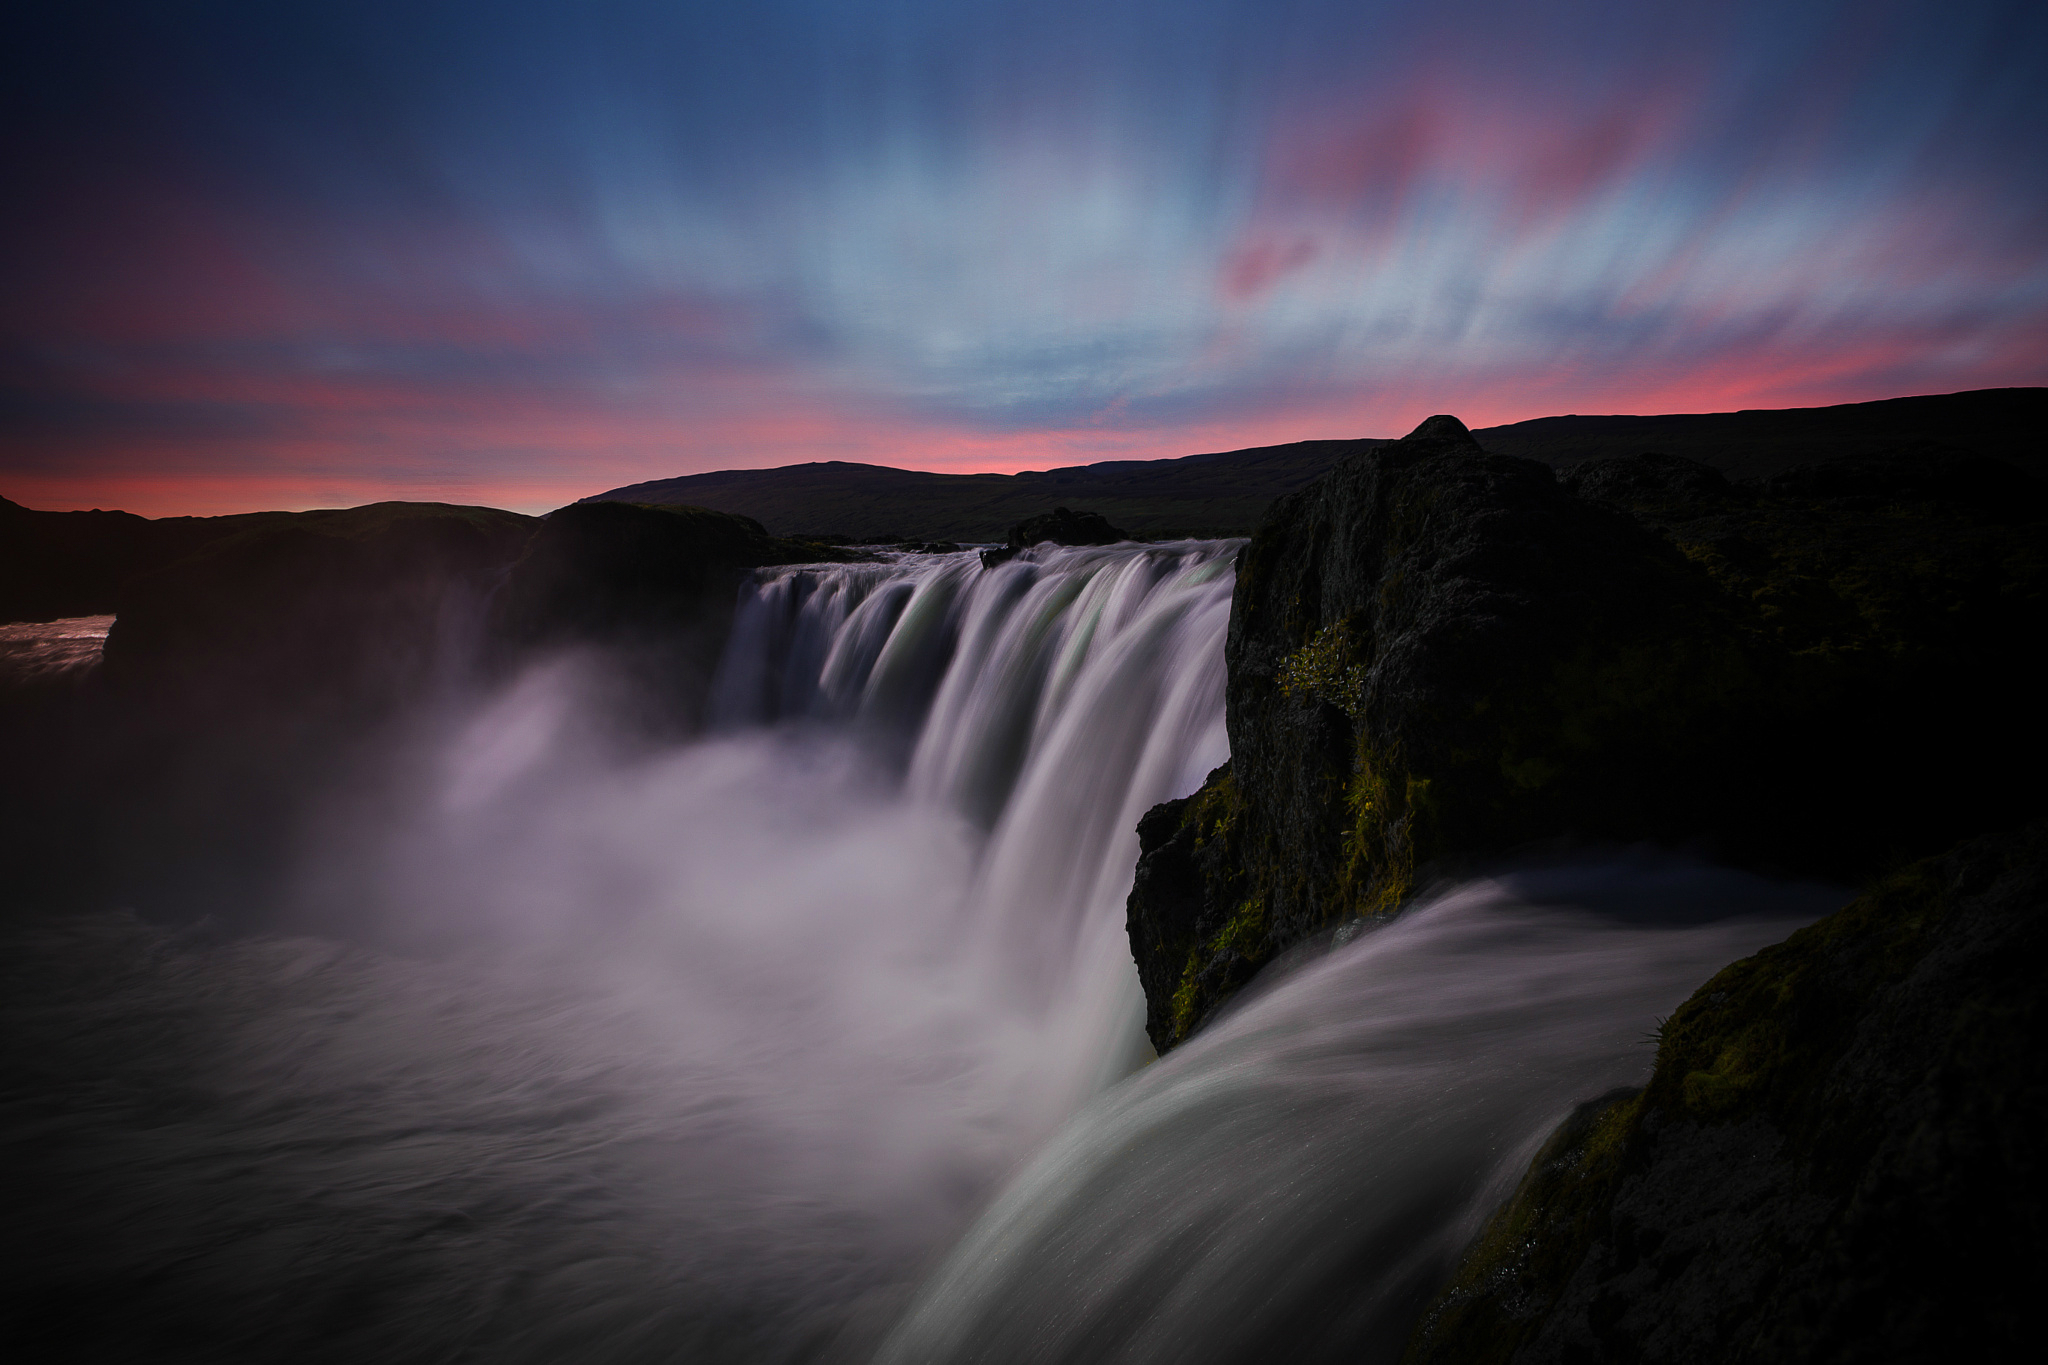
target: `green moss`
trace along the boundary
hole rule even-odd
[[[1173,999],[1173,1027],[1175,1040],[1186,1039],[1220,995],[1209,979],[1220,965],[1229,977],[1245,977],[1269,955],[1266,907],[1263,898],[1254,897],[1240,904],[1222,927],[1191,950]]]
[[[1229,772],[1225,771],[1205,784],[1190,801],[1181,818],[1181,828],[1195,828],[1198,848],[1212,841],[1228,841],[1244,808],[1243,798]]]
[[[1359,661],[1348,620],[1324,627],[1283,662],[1275,679],[1283,695],[1299,700],[1315,700],[1336,706],[1356,723],[1363,722],[1366,671]]]
[[[1642,1091],[1615,1092],[1580,1108],[1544,1144],[1514,1194],[1470,1248],[1454,1279],[1420,1322],[1403,1358],[1410,1365],[1508,1361],[1540,1324],[1542,1313],[1569,1279],[1587,1245],[1605,1230],[1605,1211],[1623,1174],[1626,1155],[1645,1111]]]
[[[1848,1137],[1823,1138],[1825,1083],[1876,995],[1905,978],[1925,954],[1952,905],[1936,859],[1897,872],[1844,909],[1719,972],[1659,1026],[1656,1068],[1643,1092],[1573,1116],[1545,1146],[1514,1195],[1492,1219],[1419,1327],[1404,1358],[1411,1365],[1507,1361],[1536,1330],[1595,1242],[1609,1236],[1608,1211],[1622,1176],[1643,1158],[1643,1121],[1728,1124],[1760,1116],[1787,1139],[1786,1156],[1798,1161],[1840,1161],[1828,1142],[1863,1141],[1862,1124]]]
[[[1263,946],[1266,935],[1266,913],[1263,899],[1255,898],[1241,904],[1222,929],[1210,942],[1216,953],[1233,953],[1248,956],[1258,953]]]
[[[1343,872],[1337,890],[1338,918],[1392,914],[1413,889],[1417,846],[1432,807],[1432,780],[1404,771],[1397,762],[1376,753],[1361,740],[1353,772],[1344,792]]]
[[[1727,967],[1698,992],[1663,1026],[1651,1096],[1659,1106],[1700,1121],[1736,1121],[1764,1111],[1780,1126],[1799,1128],[1812,1090],[1846,1042],[1850,1002],[1860,1001],[1909,972],[1950,907],[1946,890],[1935,879],[1931,864],[1921,863],[1898,873],[1844,910],[1792,935],[1787,941]]]

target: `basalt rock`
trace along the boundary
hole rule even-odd
[[[2048,757],[2029,661],[2042,629],[2048,566],[2032,483],[2012,471],[1952,461],[1936,472],[1852,468],[1743,486],[1692,460],[1646,455],[1579,466],[1561,482],[1547,465],[1484,453],[1453,417],[1435,417],[1397,444],[1347,458],[1323,480],[1278,502],[1240,556],[1226,659],[1230,760],[1191,798],[1147,815],[1128,919],[1156,1047],[1173,1047],[1276,954],[1327,927],[1396,910],[1432,872],[1536,842],[1647,840],[1689,845],[1749,867],[1856,878],[2042,807],[2042,798],[2009,779]],[[1988,499],[1983,489],[2012,478],[2025,484]]]
[[[1656,1067],[1646,1090],[1584,1107],[1551,1140],[1418,1328],[1406,1357],[1410,1365],[1567,1362],[1900,1362],[2022,1359],[2034,1334],[2030,1310],[2048,1259],[2048,1197],[2039,1138],[2048,1121],[2048,1057],[2041,983],[2048,974],[2048,824],[1981,839],[1894,875],[1846,909],[1719,973],[1660,1027]]]
[[[506,638],[529,644],[658,636],[731,611],[733,593],[746,570],[766,566],[858,558],[855,553],[833,543],[776,539],[751,518],[682,505],[643,506],[614,502],[589,502],[569,505],[549,514],[510,576],[493,610],[494,631]]]

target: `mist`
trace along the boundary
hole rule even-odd
[[[1221,652],[1232,543],[1115,550],[1042,550],[993,571],[967,556],[765,572],[745,590],[706,735],[646,726],[650,703],[605,652],[559,652],[491,682],[443,688],[320,799],[274,907],[169,925],[118,912],[24,921],[10,929],[8,1023],[34,1070],[6,1131],[17,1168],[48,1173],[25,1214],[35,1252],[10,1268],[22,1297],[61,1315],[69,1284],[120,1305],[78,1349],[203,1358],[767,1359],[860,1356],[1006,1173],[1080,1105],[1147,1055],[1121,912],[1143,809],[1192,787],[1221,753]]]

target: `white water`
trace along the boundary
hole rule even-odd
[[[607,1360],[780,1357],[873,1339],[922,1265],[958,1232],[998,1179],[1093,1092],[1139,1060],[1138,997],[1122,925],[1138,816],[1222,759],[1221,654],[1234,545],[1036,551],[989,572],[969,555],[772,572],[743,597],[710,739],[651,751],[610,720],[609,677],[590,659],[554,659],[478,703],[390,785],[358,798],[306,858],[300,936],[215,943],[114,918],[16,930],[9,1030],[41,1041],[6,1131],[16,1168],[64,1173],[23,1193],[56,1251],[7,1268],[32,1297],[83,1282],[112,1297],[98,1331],[150,1331],[198,1311],[214,1355]]]
[[[87,671],[99,662],[114,618],[108,615],[56,619],[48,622],[0,623],[0,686],[48,682]]]
[[[1301,968],[1092,1105],[1035,1156],[929,1281],[878,1357],[878,1365],[947,1362],[1152,1365],[1397,1360],[1416,1316],[1552,1128],[1578,1103],[1648,1076],[1653,1025],[1718,969],[1840,904],[1835,888],[1775,885],[1743,874],[1627,852],[1465,884]]]
[[[174,933],[117,913],[0,928],[0,1027],[9,1046],[0,1153],[17,1234],[0,1245],[0,1294],[73,1334],[78,1358],[577,1362],[867,1359],[894,1325],[887,1360],[1256,1360],[1388,1347],[1420,1291],[1570,1105],[1646,1071],[1648,1029],[1712,970],[1832,905],[1831,894],[1641,859],[1530,873],[1455,894],[1301,970],[1154,1068],[1112,1086],[1144,1055],[1123,916],[1139,816],[1223,759],[1222,660],[1232,545],[1039,549],[991,572],[966,555],[768,572],[743,597],[704,740],[652,748],[623,723],[602,661],[564,656],[459,709],[388,782],[354,796],[306,855],[297,935]]]

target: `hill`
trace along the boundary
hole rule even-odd
[[[1913,451],[1968,453],[2005,459],[2037,477],[2048,477],[2048,388],[2012,388],[1912,397],[1826,407],[1652,416],[1555,416],[1478,430],[1472,433],[1488,453],[1532,458],[1563,468],[1589,460],[1652,453],[1682,456],[1713,466],[1731,479],[1758,478],[1833,459]]]
[[[692,504],[756,518],[775,535],[878,537],[892,534],[924,540],[1001,541],[1010,525],[1061,504],[1087,509],[1140,537],[1249,534],[1270,503],[1322,476],[1345,454],[1389,442],[1368,439],[1308,441],[1154,461],[1119,461],[1017,474],[944,474],[834,461],[767,469],[722,471],[644,482],[599,493],[581,501]],[[1488,453],[1528,457],[1563,468],[1593,459],[1657,452],[1694,458],[1740,480],[1837,458],[1903,451],[1973,453],[2001,458],[2048,478],[2048,456],[2041,434],[2048,426],[2048,388],[1987,390],[1815,408],[1643,416],[1555,416],[1477,430],[1473,434]]]
[[[1119,461],[1017,474],[944,474],[834,461],[759,470],[723,471],[645,482],[596,494],[584,502],[688,503],[753,517],[779,536],[842,534],[864,539],[894,534],[922,540],[1002,541],[1012,524],[1061,504],[1084,508],[1143,538],[1246,534],[1273,500],[1320,477],[1344,454],[1383,443],[1375,440],[1317,440],[1155,461]]]

